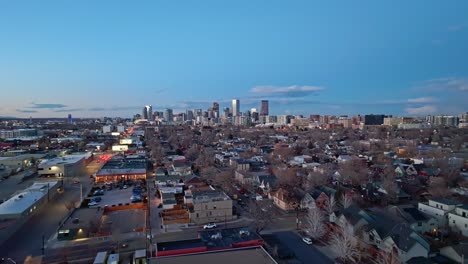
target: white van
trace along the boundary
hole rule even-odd
[[[97,253],[97,254],[93,263],[94,264],[105,264],[107,259],[107,253],[108,252],[105,251],[101,252]]]
[[[113,254],[109,255],[109,256],[107,260],[107,264],[118,264],[119,262],[119,254]]]

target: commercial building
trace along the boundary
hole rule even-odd
[[[21,155],[9,157],[0,157],[0,167],[4,167],[2,166],[13,168],[25,168],[30,167],[34,161],[42,158],[47,154],[23,154]]]
[[[193,263],[238,263],[244,258],[240,258],[241,256],[245,256],[244,263],[276,263],[270,258],[263,252],[264,257],[251,259],[247,257],[249,254],[243,254],[241,253],[233,255],[240,257],[235,259],[235,262],[226,258],[230,253],[228,252],[241,252],[245,250],[245,248],[254,248],[257,253],[263,244],[263,239],[249,227],[243,227],[239,228],[233,228],[216,230],[200,231],[197,238],[188,240],[167,242],[161,242],[157,244],[157,249],[156,253],[157,257],[161,257],[186,255],[189,253],[205,253],[202,255],[215,254],[216,251],[223,251],[222,258],[215,258],[213,262],[209,261],[205,262],[206,258],[195,258]],[[187,258],[174,258],[157,258],[157,263],[189,263]],[[165,262],[167,259],[172,259],[172,261]],[[234,251],[226,251],[226,249],[230,249]]]
[[[202,224],[211,222],[215,222],[230,221],[233,219],[232,208],[233,204],[231,198],[221,191],[212,190],[214,191],[196,191],[192,192],[193,198],[193,207],[190,212],[190,217],[192,221],[197,224]]]
[[[4,242],[14,233],[18,230],[37,212],[52,199],[57,195],[57,181],[48,181],[46,182],[36,182],[31,186],[17,193],[0,205],[0,246]]]
[[[93,159],[93,155],[89,153],[84,154],[80,154],[68,155],[51,159],[43,160],[38,166],[38,172],[39,176],[65,177],[75,177],[82,176],[86,174],[86,165]]]
[[[106,164],[95,174],[95,182],[106,182],[111,181],[126,180],[130,179],[134,180],[139,179],[146,179],[146,160],[143,158],[127,158],[115,157],[106,162]]]
[[[0,130],[0,139],[14,138],[27,137],[34,137],[39,135],[39,134],[38,130],[34,129],[16,129],[12,130]]]

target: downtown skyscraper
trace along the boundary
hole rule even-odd
[[[269,115],[269,101],[267,100],[261,100],[260,110],[260,114],[261,116],[265,116]]]
[[[240,103],[239,99],[233,99],[232,102],[232,114],[233,118],[235,116],[239,116],[240,112]]]

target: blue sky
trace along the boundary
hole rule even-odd
[[[18,1],[0,1],[0,116],[37,117],[61,117],[70,113],[77,117],[128,116],[141,112],[143,105],[152,104],[155,109],[173,108],[177,111],[187,108],[206,108],[215,100],[225,108],[233,98],[241,99],[241,111],[258,108],[261,99],[270,99],[270,112],[274,114],[348,114],[385,113],[397,115],[420,115],[442,113],[460,113],[468,110],[468,1],[397,0],[393,1],[364,0],[360,1],[266,1],[101,1]]]

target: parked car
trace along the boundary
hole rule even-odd
[[[105,195],[104,194],[104,189],[98,189],[92,194],[95,196]]]
[[[98,202],[94,201],[92,201],[88,203],[88,204],[89,207],[93,206],[97,206],[98,204]]]
[[[127,189],[128,187],[128,185],[124,185],[123,188],[123,189]]]
[[[94,197],[93,196],[92,201],[99,202],[103,199],[100,197]]]
[[[311,245],[313,243],[311,238],[305,237],[303,237],[302,240],[303,242],[309,245]]]
[[[203,227],[203,229],[212,229],[217,227],[218,226],[214,223],[207,223],[209,224],[205,224]]]
[[[75,180],[74,179],[73,184],[80,184],[80,181],[79,180]]]

